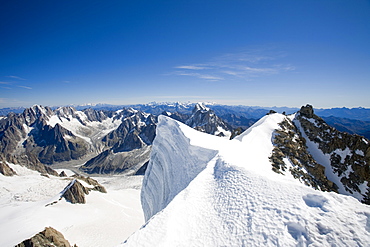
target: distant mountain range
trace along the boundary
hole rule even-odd
[[[190,114],[196,103],[167,102],[163,103],[152,102],[148,104],[122,105],[100,104],[68,105],[66,107],[72,107],[78,110],[83,110],[89,108],[97,110],[104,110],[115,111],[124,108],[131,108],[158,115],[164,111],[184,113],[185,114]],[[222,105],[214,103],[202,103],[205,105],[215,111],[219,116],[228,113],[243,113],[245,117],[258,119],[271,110],[281,113],[291,114],[299,110],[299,108],[289,107],[274,107],[246,106],[240,105],[234,106],[226,105]],[[351,108],[342,107],[342,108],[314,109],[317,116],[326,117],[334,116],[335,117],[353,119],[365,121],[370,121],[370,109],[361,107]],[[6,116],[9,112],[17,113],[21,113],[27,108],[21,107],[12,107],[8,108],[0,108],[0,116]],[[56,109],[64,106],[55,106],[49,108]]]
[[[326,121],[329,125],[347,133],[361,135],[370,138],[370,109],[361,107],[355,108],[344,108],[315,109],[315,113]],[[291,114],[299,110],[299,108],[281,107],[269,107],[235,106],[222,105],[211,103],[205,103],[205,105],[214,111],[216,115],[222,118],[235,128],[239,127],[243,130],[249,127],[259,119],[271,110],[275,111],[279,113]],[[155,115],[159,115],[165,112],[178,113],[180,114],[191,115],[196,103],[182,103],[178,102],[160,103],[153,102],[148,104],[124,105],[96,104],[90,104],[70,106],[77,110],[82,111],[89,108],[96,110],[111,111],[116,111],[123,108],[132,108],[137,110]],[[26,109],[22,107],[16,108],[4,108],[0,109],[0,118],[10,113],[21,113]],[[54,110],[60,107],[50,107]]]
[[[107,110],[97,110],[90,108],[79,111],[72,107],[61,107],[54,110],[48,107],[36,105],[18,114],[11,113],[0,119],[0,159],[15,163],[19,163],[33,169],[37,168],[41,172],[51,172],[48,165],[56,164],[62,162],[79,161],[84,164],[78,168],[80,172],[101,174],[124,173],[128,174],[143,173],[149,158],[152,143],[156,133],[157,115],[130,108],[124,108],[115,111]],[[204,132],[229,138],[232,134],[233,128],[223,120],[215,115],[213,111],[202,105],[197,104],[189,115],[176,112],[171,116],[175,118],[181,116],[181,120],[190,125],[194,128]],[[170,114],[168,111],[162,114]]]
[[[0,143],[1,159],[21,164],[44,173],[52,173],[48,165],[75,161],[83,164],[78,168],[80,172],[94,174],[112,174],[116,173],[143,174],[148,163],[152,144],[156,134],[156,128],[159,114],[168,116],[200,131],[230,139],[241,133],[256,122],[259,118],[276,110],[283,110],[284,114],[292,113],[293,108],[276,108],[269,110],[260,108],[241,106],[229,106],[212,104],[172,103],[160,104],[153,103],[144,105],[137,105],[116,109],[117,106],[97,105],[81,110],[71,107],[60,107],[56,109],[36,105],[30,108],[24,109],[22,113],[10,113],[5,117],[0,117]],[[323,118],[326,123],[340,131],[350,134],[357,134],[368,138],[370,134],[370,122],[331,116]],[[365,113],[369,109],[359,108],[350,110],[341,108],[343,111],[336,109],[332,112],[348,114],[352,111],[354,116],[365,118]],[[328,114],[327,110],[318,111],[324,114]]]

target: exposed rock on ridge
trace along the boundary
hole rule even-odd
[[[37,234],[31,238],[23,241],[23,242],[15,246],[18,247],[39,247],[43,246],[58,247],[71,247],[70,243],[64,238],[63,234],[51,227],[46,227],[45,230]],[[74,247],[78,247],[75,244]]]
[[[339,189],[340,193],[352,195],[361,201],[368,204],[370,203],[370,193],[369,189],[370,181],[370,141],[361,136],[349,134],[345,132],[341,132],[327,125],[324,120],[314,114],[313,109],[311,105],[307,105],[302,107],[295,117],[294,122],[302,134],[306,139],[309,149],[315,160],[320,160],[326,168],[326,173],[329,179],[334,180]]]
[[[0,173],[4,175],[5,176],[11,176],[16,175],[16,172],[4,162],[0,161]]]
[[[80,204],[84,204],[86,203],[85,194],[87,195],[89,192],[78,180],[74,179],[74,180],[70,182],[64,190],[62,196],[64,198],[69,202],[73,204],[79,203]]]
[[[62,192],[61,198],[64,198],[69,202],[73,204],[85,204],[86,202],[85,195],[88,195],[91,190],[99,191],[99,192],[103,193],[107,193],[106,189],[95,180],[89,177],[85,177],[77,175],[74,175],[75,179],[72,180],[66,187]],[[91,188],[83,186],[78,180],[79,179],[94,187]]]
[[[272,154],[269,158],[272,163],[272,170],[278,173],[284,174],[289,171],[294,178],[298,179],[305,184],[319,190],[326,191],[337,191],[337,186],[325,176],[325,167],[316,162],[308,151],[307,151],[305,139],[299,135],[299,131],[297,129],[292,123],[288,117],[283,122],[279,123],[280,129],[275,130],[273,141],[274,147]]]

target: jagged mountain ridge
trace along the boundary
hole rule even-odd
[[[65,107],[59,108],[53,111],[48,107],[37,106],[27,109],[21,114],[11,114],[0,120],[0,148],[3,154],[17,158],[25,155],[30,156],[35,156],[37,160],[45,164],[52,164],[56,162],[75,160],[98,154],[116,143],[103,141],[104,136],[119,127],[122,122],[127,116],[136,111],[129,109],[124,109],[114,112],[99,110],[87,109],[82,111],[78,111],[71,107]]]
[[[123,171],[130,171],[130,174],[136,174],[140,169],[140,173],[144,172],[149,160],[152,143],[155,137],[156,127],[158,120],[155,116],[137,111],[137,114],[127,117],[117,129],[111,132],[103,138],[103,141],[108,143],[112,141],[116,144],[111,148],[103,152],[90,160],[79,169],[88,173],[119,173]],[[192,115],[188,115],[177,112],[173,113],[167,112],[163,112],[162,114],[181,121],[197,130],[214,135],[224,136],[229,138],[233,129],[224,121],[215,115],[213,111],[202,104],[198,103],[194,107]]]
[[[87,109],[79,111],[72,107],[63,107],[52,110],[52,108],[35,105],[34,107],[26,109],[20,114],[11,114],[0,120],[0,149],[4,155],[3,160],[14,161],[22,156],[23,164],[32,167],[30,163],[53,164],[57,162],[85,159],[91,157],[79,170],[88,173],[118,173],[127,172],[134,174],[144,165],[148,162],[152,143],[155,136],[155,130],[157,122],[157,116],[130,108],[125,108],[115,111]],[[189,122],[193,127],[211,134],[217,134],[230,136],[232,129],[228,124],[218,117],[208,108],[196,105],[193,115],[182,114],[183,120]],[[174,112],[173,117],[182,113]]]
[[[155,130],[157,119],[154,115],[148,114],[135,110],[130,110],[130,112],[126,112],[121,124],[114,130],[102,138],[102,142],[106,144],[110,148],[100,153],[100,154],[86,162],[80,169],[81,170],[88,173],[119,173],[128,170],[132,170],[131,174],[133,174],[139,170],[148,161],[149,157],[151,143],[152,143],[155,136]]]
[[[64,107],[53,110],[47,107],[35,106],[26,110],[21,114],[11,114],[6,118],[0,120],[1,125],[0,140],[3,160],[12,160],[29,166],[33,166],[43,173],[52,172],[47,168],[42,168],[44,164],[50,164],[61,161],[82,159],[88,155],[92,156],[80,170],[87,173],[121,173],[127,171],[134,175],[140,168],[148,163],[152,143],[155,136],[155,130],[157,122],[157,116],[129,108],[113,111],[86,109],[82,111],[78,111],[72,107]],[[176,112],[172,113],[168,112],[161,113],[201,131],[221,136],[226,134],[229,138],[231,131],[233,138],[237,133],[241,133],[243,129],[236,130],[221,118],[211,109],[202,104],[196,104],[191,115]],[[309,183],[308,175],[296,174],[295,175],[305,179]],[[282,153],[280,158],[274,161],[282,164]],[[355,189],[351,192],[361,190],[356,186],[352,185]],[[174,105],[179,108],[186,108],[181,105]],[[297,134],[297,130],[292,131]],[[280,147],[280,151],[285,149]],[[336,190],[333,186],[332,190]]]

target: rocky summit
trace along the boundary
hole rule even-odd
[[[70,243],[64,238],[63,234],[51,227],[46,227],[44,231],[40,232],[34,236],[29,239],[25,240],[21,243],[15,246],[18,247],[40,247],[44,246],[65,247],[71,247]],[[75,244],[73,247],[77,247]]]
[[[326,167],[326,171],[328,178],[336,184],[340,193],[351,195],[363,202],[369,204],[370,202],[370,193],[368,185],[370,184],[370,141],[362,136],[339,131],[325,123],[323,119],[314,114],[312,106],[308,105],[302,107],[296,116],[293,122],[298,126],[302,135],[306,138],[307,144],[313,157],[319,162]]]
[[[349,134],[345,132],[341,132],[326,124],[324,120],[316,115],[311,105],[305,105],[297,113],[287,117],[279,124],[280,128],[275,130],[273,141],[274,145],[273,153],[270,158],[275,172],[283,174],[289,173],[306,184],[320,190],[327,191],[333,191],[352,196],[369,205],[369,189],[368,185],[370,181],[370,147],[369,140],[361,136]]]
[[[86,202],[85,195],[88,195],[91,190],[99,191],[99,192],[103,193],[107,193],[106,189],[95,180],[89,177],[86,178],[86,177],[78,175],[74,175],[74,179],[70,182],[62,192],[61,194],[61,198],[65,198],[65,200],[73,204],[85,204]],[[81,180],[91,186],[85,186],[78,180]]]

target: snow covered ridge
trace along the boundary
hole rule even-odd
[[[142,228],[131,236],[120,246],[308,246],[366,246],[370,241],[370,207],[361,203],[352,197],[330,192],[319,191],[307,186],[290,176],[284,176],[273,171],[269,158],[274,147],[272,140],[274,132],[287,117],[281,114],[272,114],[264,117],[240,136],[232,140],[228,140],[205,134],[194,130],[185,125],[160,115],[150,163],[144,178],[141,196],[146,223]]]

